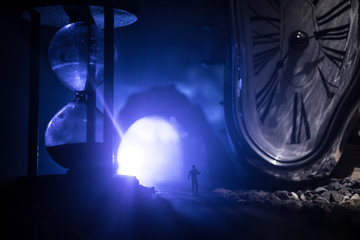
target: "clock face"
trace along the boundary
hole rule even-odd
[[[351,85],[358,61],[358,1],[354,0],[249,0],[247,1],[234,1],[234,6],[240,14],[236,16],[238,23],[235,39],[238,55],[234,84],[236,89],[235,100],[236,118],[242,133],[250,146],[264,159],[276,165],[290,165],[303,163],[307,157],[317,151],[331,130],[332,121],[342,99]]]

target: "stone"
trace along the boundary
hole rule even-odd
[[[278,190],[280,191],[276,191],[275,194],[275,195],[281,199],[282,200],[287,200],[289,199],[289,195],[287,191],[285,190]]]
[[[340,183],[341,182],[343,184],[347,183],[351,183],[351,181],[350,177],[348,177],[341,179]]]
[[[270,200],[273,201],[281,201],[281,200],[275,193],[271,193],[270,196]]]
[[[319,194],[323,193],[323,192],[327,191],[327,189],[323,187],[317,187],[315,190],[316,193]]]
[[[337,192],[338,191],[331,190],[333,191],[328,191],[321,194],[321,198],[322,197],[326,198],[329,202],[334,203],[338,203],[343,199],[344,195]]]
[[[331,191],[325,191],[327,192],[323,192],[323,193],[319,195],[324,198],[325,198],[329,201],[330,201],[331,193]]]
[[[312,198],[314,194],[315,193],[311,190],[306,190],[304,194],[307,198],[312,199]]]
[[[294,207],[308,207],[319,205],[323,209],[328,208],[333,209],[335,205],[339,205],[353,207],[360,207],[360,180],[350,180],[350,178],[343,179],[331,179],[329,184],[313,188],[308,188],[301,190],[293,191],[281,190],[270,192],[262,190],[232,190],[221,188],[215,189],[213,192],[219,195],[236,201],[240,203],[245,202],[251,202],[257,204],[265,204],[273,206],[285,206]]]
[[[299,200],[299,196],[294,192],[290,192],[290,194],[289,198],[293,200]]]
[[[347,201],[351,198],[348,196],[344,196],[342,200],[340,201],[340,205],[346,205]]]
[[[258,195],[265,198],[266,197],[270,194],[269,193],[265,191],[261,190],[259,192],[258,190]]]
[[[338,182],[334,182],[330,184],[330,185],[332,189],[332,190],[336,190],[336,191],[343,187],[343,185]]]
[[[352,195],[351,191],[352,193],[352,189],[348,187],[343,187],[337,191],[339,192],[339,193],[347,196],[351,196]]]
[[[247,192],[247,200],[249,200],[251,202],[257,202],[262,200],[261,194],[260,196],[258,193],[259,192],[255,190],[251,190]]]
[[[330,202],[334,202],[339,203],[342,201],[345,196],[345,195],[339,193],[335,191],[332,191],[331,194],[330,198]]]
[[[349,199],[353,200],[360,201],[360,195],[359,194],[355,194]]]
[[[330,202],[330,201],[323,197],[319,196],[317,196],[313,201],[313,202],[323,204],[329,204]]]
[[[357,194],[356,194],[347,201],[345,202],[352,206],[358,206],[356,207],[360,206],[360,196]]]
[[[306,201],[307,200],[305,195],[303,194],[305,193],[301,193],[300,195],[300,199],[303,201]]]

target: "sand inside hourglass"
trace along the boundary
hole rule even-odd
[[[84,143],[75,143],[46,147],[49,154],[52,158],[56,162],[60,165],[65,168],[71,169],[75,171],[82,171],[87,170],[83,168],[93,168],[93,169],[105,166],[104,162],[106,149],[104,143],[95,142],[93,143],[86,142]]]

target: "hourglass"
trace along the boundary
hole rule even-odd
[[[132,24],[137,21],[139,10],[136,0],[126,0],[118,1],[106,0],[102,1],[92,0],[70,0],[66,1],[47,0],[43,1],[29,1],[21,5],[22,17],[30,22],[30,42],[31,46],[30,57],[29,87],[30,91],[29,98],[28,168],[28,176],[38,176],[38,157],[39,153],[38,136],[39,85],[40,77],[39,71],[41,26],[61,28],[55,35],[49,47],[49,61],[52,69],[62,83],[75,94],[75,99],[58,111],[48,124],[45,134],[45,145],[49,154],[58,164],[68,169],[68,173],[77,173],[93,171],[111,173],[114,130],[112,116],[113,112],[114,68],[114,60],[116,56],[116,50],[114,53],[114,29]],[[96,108],[96,88],[104,81],[102,104],[106,109],[105,115]]]
[[[68,173],[78,174],[105,168],[107,164],[101,159],[104,159],[105,151],[103,131],[104,127],[104,118],[103,114],[96,106],[96,88],[104,81],[104,31],[100,29],[94,24],[83,22],[77,22],[66,25],[57,32],[51,41],[49,48],[48,55],[50,65],[59,80],[69,89],[75,93],[75,99],[58,111],[48,124],[45,134],[45,142],[46,148],[53,160],[63,167],[69,169]],[[116,59],[116,50],[114,56]]]

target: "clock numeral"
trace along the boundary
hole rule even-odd
[[[255,95],[256,101],[256,106],[258,113],[259,113],[261,122],[265,122],[264,121],[269,112],[277,87],[279,83],[278,75],[277,71],[272,74],[270,78],[263,88]]]
[[[318,31],[314,33],[316,39],[327,40],[338,40],[347,39],[350,26],[350,24],[346,24],[338,27],[329,28]]]
[[[254,54],[253,59],[253,64],[254,74],[257,75],[265,66],[280,50],[280,47],[278,46],[275,47],[270,49],[268,49],[258,53]]]
[[[330,83],[325,77],[322,72],[319,68],[317,68],[319,72],[323,85],[326,91],[328,97],[331,98],[336,94],[334,92],[330,90],[330,87],[335,88],[337,88],[337,86],[333,84]]]
[[[261,34],[255,31],[253,31],[253,35],[252,37],[253,41],[253,45],[264,44],[275,43],[279,43],[280,41],[280,32],[277,32],[265,34]]]
[[[250,4],[249,7],[251,11],[255,16],[251,16],[250,18],[250,22],[264,22],[269,24],[278,29],[281,27],[279,27],[280,19],[278,18],[263,16],[261,16]]]
[[[351,7],[350,4],[349,0],[344,0],[332,8],[327,12],[321,16],[317,18],[318,24],[320,26],[331,21],[336,18],[342,14]]]
[[[323,53],[324,53],[327,58],[331,61],[339,68],[341,68],[342,64],[344,60],[345,54],[347,52],[339,50],[332,48],[324,46],[322,46]]]
[[[305,109],[303,100],[302,95],[300,98],[298,93],[294,93],[294,100],[293,119],[293,123],[291,135],[290,144],[298,144],[307,141],[311,136],[309,123],[307,119],[307,114]],[[298,117],[299,112],[300,116]]]
[[[275,11],[279,13],[280,12],[280,8],[281,2],[280,0],[269,0],[269,2],[272,7]]]

